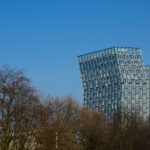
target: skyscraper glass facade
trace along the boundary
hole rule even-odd
[[[78,56],[80,71],[82,80],[83,92],[83,100],[85,107],[90,108],[97,109],[103,112],[109,118],[111,118],[113,114],[119,110],[126,113],[135,113],[141,116],[146,119],[149,115],[150,89],[150,67],[144,65],[142,57],[140,48],[120,47],[113,47],[107,49],[101,50],[94,52]]]

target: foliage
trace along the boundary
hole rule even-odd
[[[39,94],[33,86],[31,86],[30,80],[26,77],[22,71],[17,71],[9,66],[2,66],[0,70],[0,150],[69,150],[150,150],[150,120],[146,121],[139,117],[133,114],[124,114],[116,113],[112,122],[110,123],[106,118],[100,111],[83,108],[70,96],[62,98],[53,98],[49,97],[45,99],[41,99],[38,94]],[[122,118],[125,120],[122,123]]]

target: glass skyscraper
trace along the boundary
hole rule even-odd
[[[113,114],[119,110],[126,113],[134,113],[141,116],[145,119],[149,116],[150,110],[150,104],[149,106],[150,100],[150,67],[144,65],[142,57],[140,48],[126,47],[114,47],[102,50],[78,56],[78,59],[82,81],[83,91],[83,98],[84,106],[88,108],[98,109],[102,112],[109,118],[111,118]]]

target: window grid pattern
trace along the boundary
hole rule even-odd
[[[79,56],[78,58],[81,76],[82,80],[83,92],[83,101],[85,106],[89,108],[98,109],[102,111],[109,119],[116,111],[121,110],[121,112],[131,112],[136,113],[143,117],[143,118],[147,118],[149,114],[149,98],[150,92],[149,88],[150,82],[149,77],[150,79],[150,67],[144,66],[143,60],[141,55],[141,51],[139,48],[121,47],[114,47]]]

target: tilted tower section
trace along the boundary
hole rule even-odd
[[[119,110],[123,113],[134,113],[141,116],[145,119],[148,118],[149,114],[150,90],[150,67],[146,67],[143,62],[140,48],[124,47],[114,47],[102,50],[78,56],[78,59],[83,89],[83,102],[85,107],[99,110],[103,113],[109,118],[111,118],[115,112]]]

